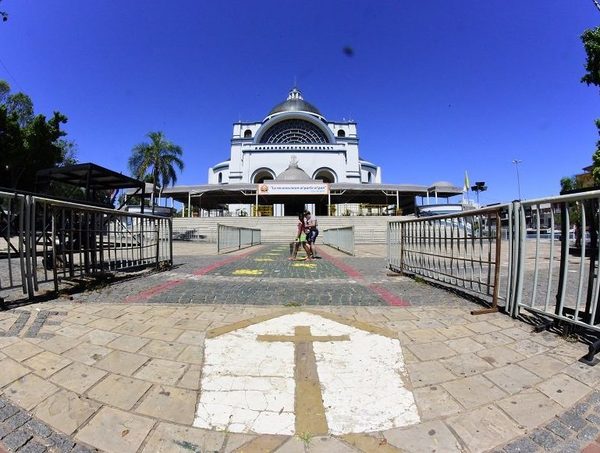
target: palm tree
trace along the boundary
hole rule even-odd
[[[153,207],[154,205],[154,195],[158,183],[160,183],[161,190],[168,185],[175,184],[177,180],[176,168],[182,171],[184,167],[184,163],[181,159],[182,153],[181,147],[167,140],[162,132],[151,132],[146,135],[152,141],[149,143],[141,143],[133,147],[131,156],[128,162],[131,173],[138,179],[144,180],[149,176],[153,184],[152,191]]]

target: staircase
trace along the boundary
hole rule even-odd
[[[188,239],[198,239],[209,242],[216,242],[217,236],[217,224],[221,224],[240,227],[261,229],[262,243],[287,243],[294,239],[296,233],[297,217],[205,217],[201,218],[173,218],[174,237],[184,237]],[[397,220],[399,217],[371,216],[348,216],[332,217],[318,216],[319,229],[321,233],[326,229],[350,226],[355,226],[355,244],[376,243],[385,243],[387,226],[389,221]]]

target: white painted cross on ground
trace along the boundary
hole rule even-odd
[[[412,392],[406,388],[402,378],[406,375],[403,357],[399,341],[375,329],[364,329],[339,320],[334,320],[313,313],[299,312],[225,330],[222,334],[206,339],[200,398],[194,426],[236,432],[251,432],[267,434],[340,434],[378,431],[417,423],[419,419]]]

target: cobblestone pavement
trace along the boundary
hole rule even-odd
[[[600,366],[589,367],[577,361],[588,348],[551,333],[533,333],[530,325],[498,313],[471,316],[474,305],[449,292],[402,277],[387,276],[384,259],[372,248],[354,258],[323,248],[321,260],[288,262],[285,246],[263,246],[224,256],[181,250],[175,268],[56,300],[0,311],[0,452],[106,451],[111,452],[263,452],[340,452],[501,451],[505,452],[546,451],[600,451]],[[392,332],[401,345],[404,364],[399,370],[412,393],[421,423],[375,431],[333,436],[299,432],[295,436],[205,429],[193,426],[201,393],[205,341],[221,329],[241,329],[259,321],[302,310],[374,332]]]

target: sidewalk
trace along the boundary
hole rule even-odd
[[[266,245],[226,255],[214,255],[214,245],[176,244],[175,268],[48,302],[27,305],[0,313],[0,451],[19,452],[69,451],[148,452],[209,452],[330,452],[575,451],[600,452],[600,446],[594,443],[600,432],[600,367],[588,367],[577,361],[588,348],[551,333],[533,333],[530,325],[501,314],[469,315],[475,305],[453,294],[404,277],[386,275],[383,246],[359,247],[355,258],[321,246],[319,260],[288,262],[286,245]]]

